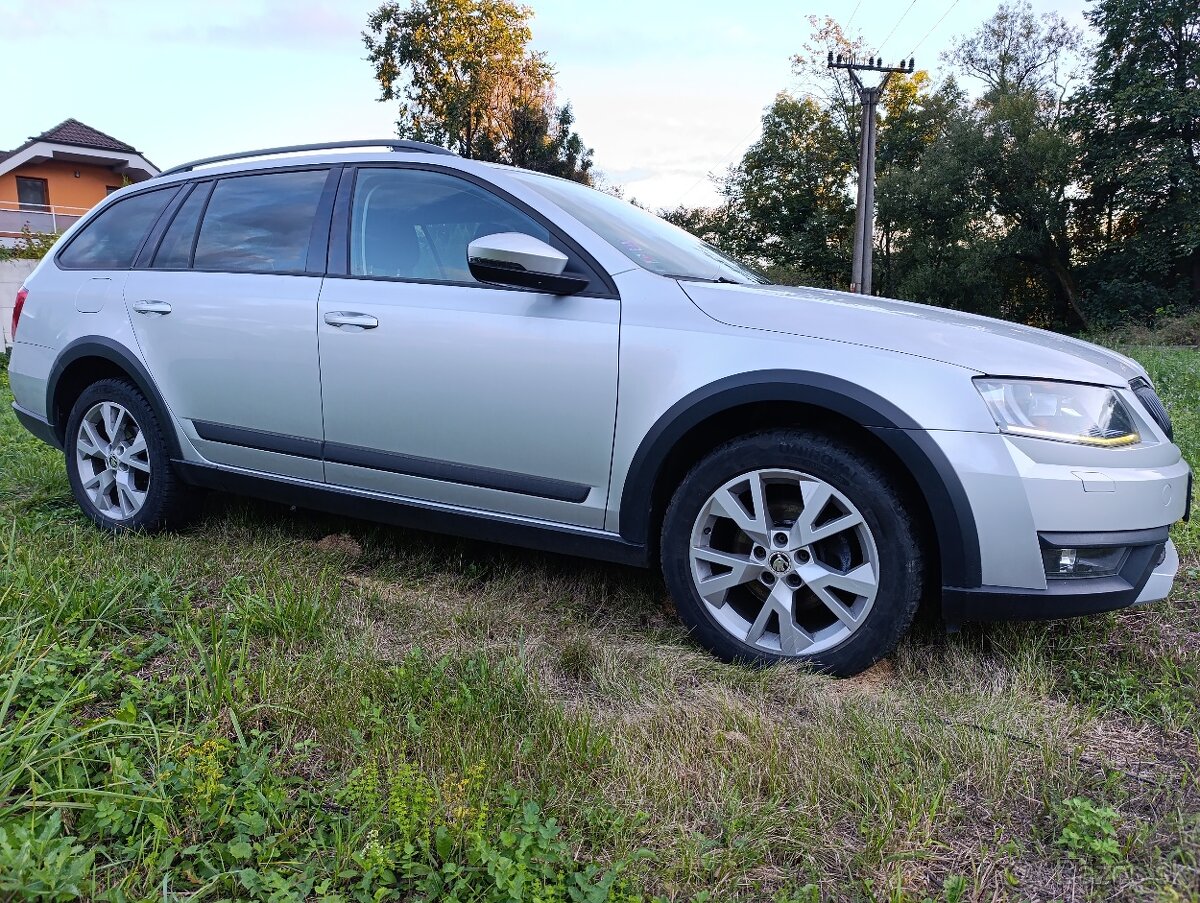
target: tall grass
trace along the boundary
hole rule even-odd
[[[1186,567],[1175,596],[1165,605],[1072,622],[969,629],[954,637],[921,627],[889,661],[853,681],[831,681],[795,668],[749,670],[718,663],[687,640],[654,574],[467,543],[220,497],[210,499],[202,524],[184,535],[109,537],[92,530],[70,501],[59,455],[23,434],[0,403],[0,895],[17,899],[312,899],[605,900],[799,900],[1193,899],[1200,855],[1198,558],[1195,526],[1175,530]],[[1198,354],[1184,351],[1138,351],[1173,411],[1185,454],[1200,455]]]

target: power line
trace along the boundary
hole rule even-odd
[[[910,4],[884,40],[880,45],[877,52],[882,51],[883,47],[887,42],[891,38],[915,5],[918,0],[913,0]]]
[[[958,4],[959,0],[954,0],[942,15],[926,33],[908,54],[911,57],[940,25],[954,8]]]
[[[858,0],[846,25],[846,31],[848,32],[854,20],[856,15],[860,8],[862,4],[863,0]]]
[[[761,127],[761,121],[759,121],[746,136],[731,148],[714,166],[724,165],[737,151],[739,147],[743,147]],[[680,195],[676,206],[682,206],[683,200],[703,182],[712,177],[713,173],[709,171],[698,179],[687,189]]]

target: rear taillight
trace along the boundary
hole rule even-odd
[[[14,342],[20,316],[29,291],[23,287],[17,292],[12,317],[12,335]]]

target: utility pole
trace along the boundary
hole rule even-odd
[[[866,63],[856,62],[853,56],[844,59],[830,51],[828,58],[828,69],[846,69],[859,95],[862,107],[857,200],[853,252],[852,274],[850,290],[855,293],[872,294],[872,274],[876,129],[876,109],[892,73],[913,73],[915,60],[901,60],[899,66],[885,66],[880,58],[871,57]],[[883,76],[877,85],[866,86],[857,74],[863,71],[882,72]]]

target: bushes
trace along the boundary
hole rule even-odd
[[[16,243],[11,247],[0,246],[0,261],[25,259],[32,260],[40,260],[47,254],[58,240],[59,235],[47,233],[35,233],[26,225],[21,231],[21,235],[16,239]]]

